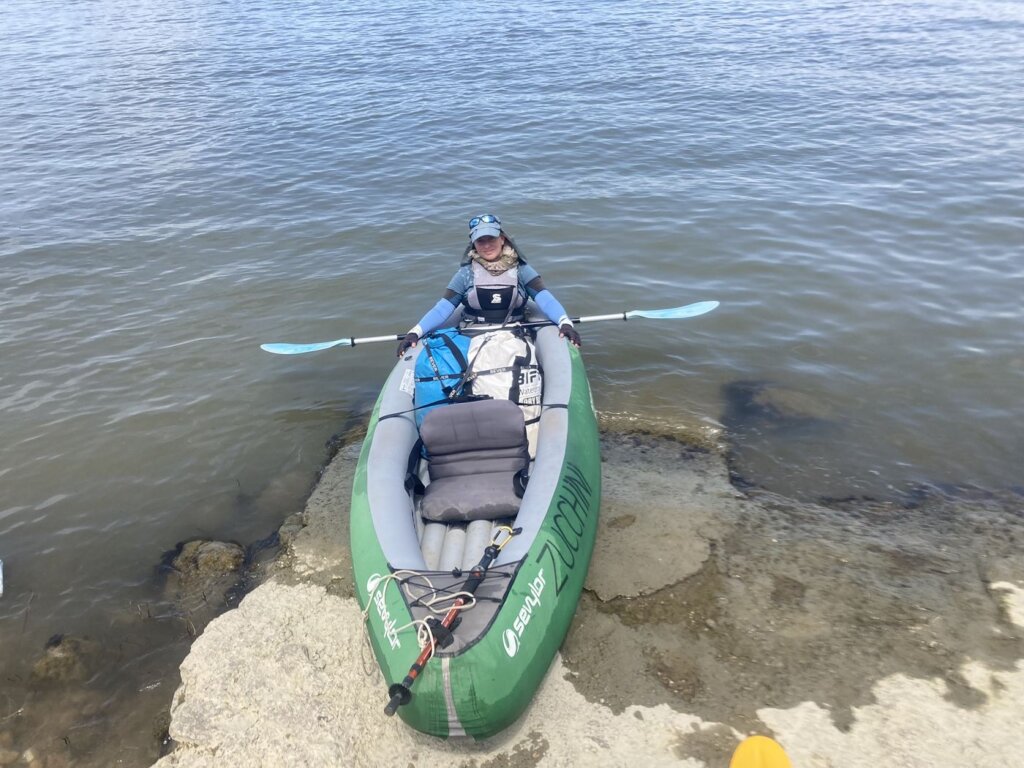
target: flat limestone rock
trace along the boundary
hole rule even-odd
[[[602,496],[599,529],[586,587],[603,600],[647,595],[684,580],[700,570],[710,554],[709,541],[720,537],[728,528],[727,520],[735,518],[740,496],[727,481],[728,474],[723,460],[714,454],[692,450],[675,441],[634,436],[602,439]]]
[[[485,742],[445,741],[420,734],[382,713],[387,692],[359,632],[361,617],[354,599],[332,596],[319,586],[268,583],[248,595],[239,607],[211,623],[181,667],[182,683],[173,701],[170,734],[179,748],[156,764],[157,768],[203,768],[207,766],[279,766],[482,765],[511,756],[519,760],[508,765],[620,765],[636,760],[651,766],[701,766],[696,760],[681,760],[673,753],[674,733],[698,727],[698,719],[663,707],[615,715],[600,705],[588,703],[573,687],[558,657],[527,714],[503,734]]]
[[[484,742],[444,741],[414,732],[396,718],[384,717],[385,687],[364,651],[359,612],[354,599],[331,596],[320,586],[269,583],[255,590],[234,610],[212,622],[181,667],[182,683],[174,699],[170,734],[180,745],[155,768],[199,768],[231,766],[355,766],[406,765],[515,766],[634,765],[696,768],[715,763],[685,756],[701,751],[700,744],[716,746],[711,753],[723,757],[741,734],[723,724],[709,723],[664,705],[652,707],[631,706],[619,714],[578,694],[559,655],[525,715],[504,733]],[[974,663],[963,670],[967,678],[984,683],[994,697],[989,705],[970,713],[949,701],[944,683],[895,675],[877,683],[877,702],[858,709],[850,732],[837,729],[824,709],[810,701],[787,710],[766,708],[758,712],[797,765],[827,765],[844,768],[914,765],[1012,765],[1018,738],[1019,702],[1024,701],[1024,665],[999,672]],[[1007,588],[1007,600],[1018,600],[1024,590]]]
[[[340,592],[353,595],[349,541],[349,508],[354,474],[360,447],[358,443],[343,448],[325,470],[307,502],[303,518],[306,525],[291,536],[287,544],[287,553],[281,564],[295,576],[312,583],[340,585]]]
[[[977,544],[980,569],[946,567],[949,557],[918,557],[920,529],[879,530],[880,520],[754,494],[749,499],[732,488],[721,458],[672,440],[619,434],[603,441],[605,476],[600,529],[585,594],[569,637],[525,714],[505,732],[483,743],[424,736],[383,713],[387,689],[363,637],[362,619],[351,590],[347,519],[355,449],[344,450],[327,469],[273,578],[207,627],[181,668],[182,684],[174,697],[170,734],[179,747],[156,764],[161,768],[203,768],[207,766],[456,765],[465,768],[587,766],[720,766],[745,733],[771,731],[798,765],[849,768],[896,768],[907,765],[1015,765],[1024,695],[1024,659],[1018,651],[1024,626],[1024,577],[1009,534]],[[969,533],[991,523],[1002,535],[1013,520],[1002,523],[969,522]],[[955,548],[932,548],[960,553],[969,541],[952,537]],[[953,516],[938,530],[946,537],[960,518]]]

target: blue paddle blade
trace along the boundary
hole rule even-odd
[[[693,317],[708,313],[719,306],[719,301],[707,301],[676,308],[652,310],[634,310],[626,313],[627,318],[639,317],[649,319],[675,319]]]
[[[274,354],[285,355],[292,355],[301,354],[323,350],[338,346],[349,346],[351,342],[350,338],[332,341],[307,344],[273,343],[262,344],[260,349]]]

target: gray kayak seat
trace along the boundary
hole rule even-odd
[[[425,417],[420,428],[420,434],[428,459],[429,482],[423,496],[421,513],[427,520],[443,522],[489,520],[514,516],[519,508],[529,464],[528,444],[523,413],[516,403],[506,400],[488,399],[453,404],[434,409]]]

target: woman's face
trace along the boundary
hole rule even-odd
[[[500,256],[505,242],[505,238],[503,234],[498,236],[483,236],[474,241],[474,248],[479,255],[485,260],[489,262],[497,260]]]

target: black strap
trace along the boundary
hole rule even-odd
[[[424,408],[446,404],[475,401],[478,400],[495,399],[488,395],[460,395],[452,399],[446,398],[417,406],[404,410],[383,415],[378,417],[378,422],[382,421],[386,419],[400,417]]]
[[[472,378],[477,378],[485,375],[509,372],[520,370],[528,370],[530,369],[541,370],[539,365],[535,364],[517,364],[481,371],[475,371]]]
[[[450,374],[445,374],[426,376],[420,376],[414,377],[414,382],[421,383],[433,381],[439,381],[443,379],[460,379],[463,373],[448,373]]]
[[[428,337],[440,338],[454,358],[462,370],[462,374],[441,373],[429,344],[425,345],[429,363],[435,374],[435,378],[439,383],[448,401],[453,401],[460,393],[465,384],[468,367],[468,362],[462,352],[447,334],[441,333],[430,333]],[[444,384],[444,380],[458,376],[458,380],[454,386],[449,387]],[[416,381],[425,381],[421,377]]]
[[[447,334],[441,334],[443,341],[455,358],[463,372],[459,379],[453,387],[446,390],[442,382],[442,389],[445,390],[449,400],[453,401],[460,396],[467,380],[468,371],[470,366],[466,358],[458,347]]]
[[[503,326],[507,325],[512,319],[514,314],[524,315],[528,297],[524,292],[520,290],[517,270],[517,281],[513,291],[513,295],[510,301],[510,305],[507,313],[502,323]],[[517,308],[515,301],[520,298],[523,299]]]
[[[491,340],[491,336],[486,336],[478,348],[474,356],[472,361],[466,364],[463,375],[456,386],[458,393],[462,391],[466,384],[476,376],[472,369],[484,346]]]
[[[459,613],[448,628],[444,627],[441,619],[431,616],[426,620],[430,627],[434,642],[437,647],[443,649],[451,645],[454,639],[452,634],[461,622],[462,617]]]
[[[405,483],[405,490],[421,496],[425,491],[425,487],[419,477],[417,470],[420,459],[423,446],[423,440],[418,438],[410,453],[407,466],[407,471]]]
[[[421,409],[444,404],[448,404],[454,401],[443,399],[404,410],[383,415],[378,417],[378,422],[391,418],[396,418]],[[568,409],[568,404],[562,403],[549,404],[537,403],[525,403],[514,401],[510,401],[522,406],[539,406],[543,409],[549,408]],[[491,395],[461,395],[454,402],[467,402],[479,400],[494,399]],[[526,423],[534,423],[535,420],[531,420]]]
[[[522,499],[525,493],[526,487],[530,478],[527,468],[523,468],[513,476],[513,489],[515,494],[518,498]]]
[[[467,360],[459,347],[454,342],[448,334],[442,334],[438,334],[455,358],[463,370],[467,368],[468,364]]]
[[[437,363],[434,355],[429,345],[425,347],[429,363],[435,374],[433,378],[437,380],[440,384],[443,392],[447,395],[450,390],[443,382],[443,379],[448,378],[451,374],[442,374]]]

